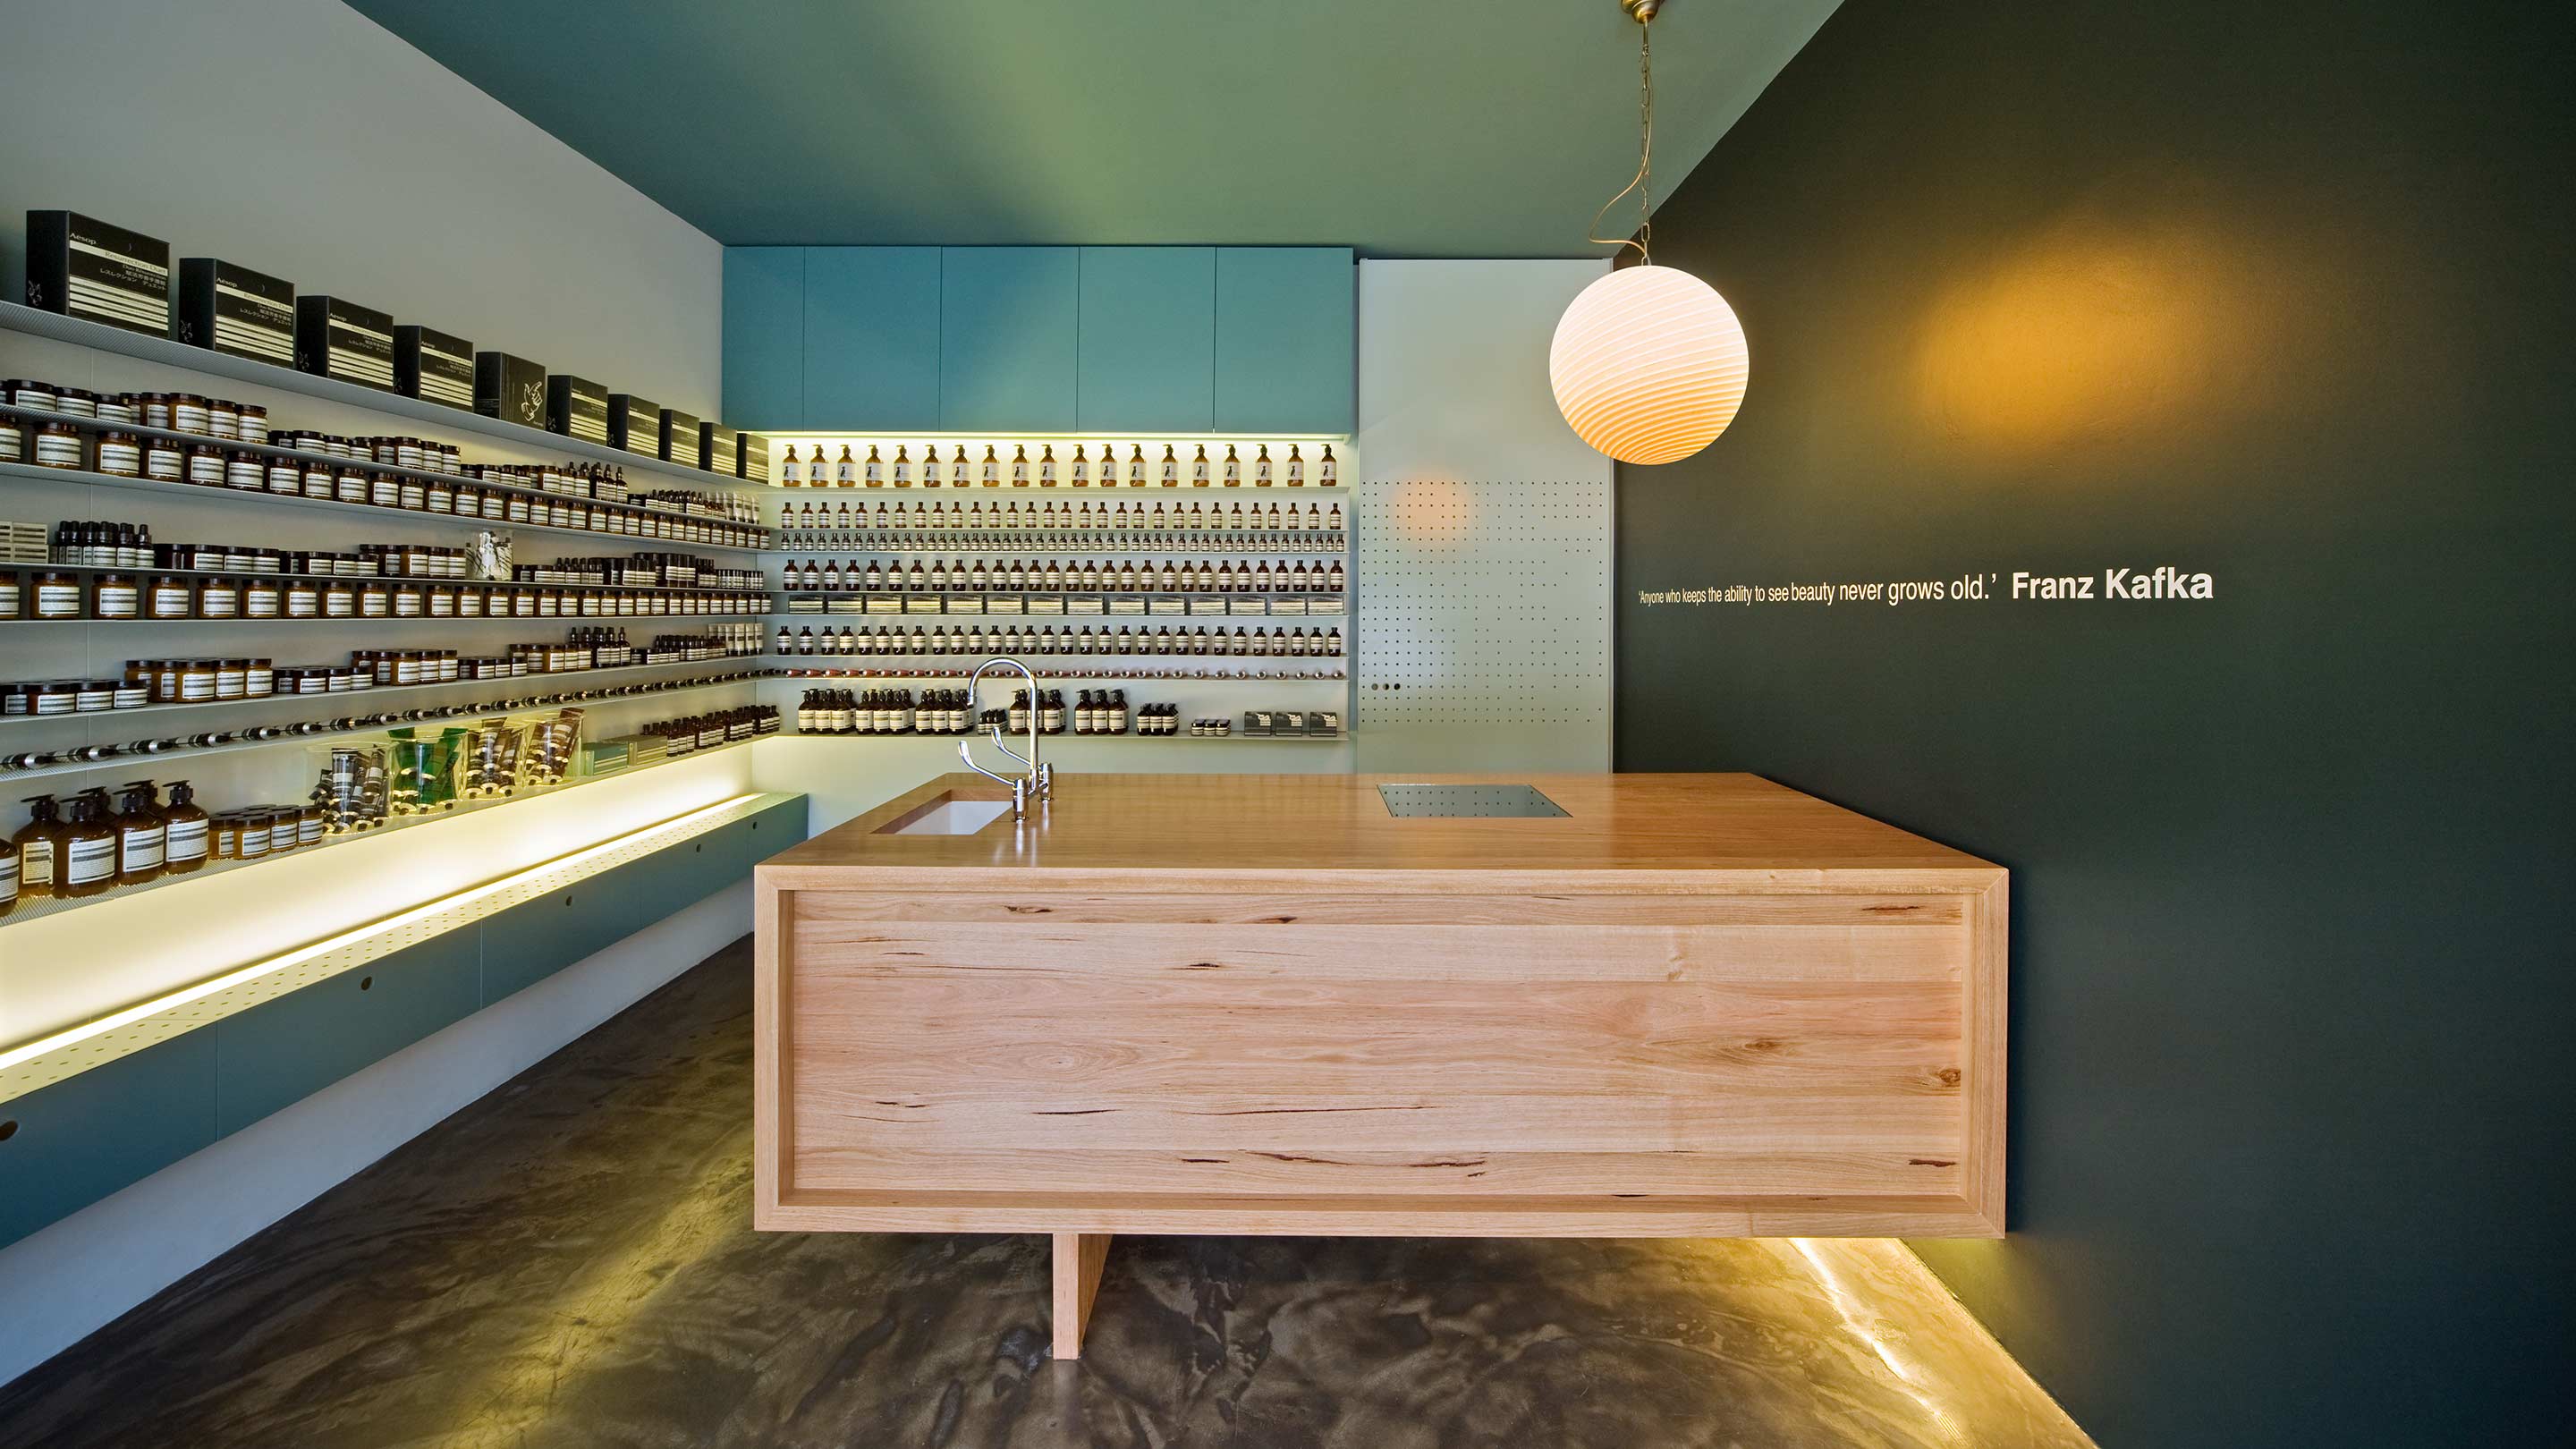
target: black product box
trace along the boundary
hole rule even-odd
[[[28,211],[25,304],[39,309],[164,338],[171,334],[170,245],[71,211]]]
[[[480,351],[475,354],[475,411],[483,415],[529,427],[543,428],[547,421],[547,374],[541,364],[498,351]]]
[[[702,422],[701,427],[700,468],[723,477],[739,477],[739,437],[736,431],[714,422]]]
[[[396,390],[403,395],[467,411],[474,411],[476,399],[476,353],[470,341],[421,326],[407,324],[394,328]]]
[[[608,395],[601,385],[568,374],[553,374],[546,379],[546,427],[555,433],[604,446],[609,444]]]
[[[292,283],[213,258],[184,258],[180,263],[176,340],[237,357],[294,367],[296,356],[296,294]]]
[[[766,483],[770,481],[769,441],[765,436],[745,432],[738,434],[737,473],[738,478]]]
[[[390,315],[330,296],[308,295],[297,298],[296,367],[305,372],[391,392],[395,382],[393,359],[393,321]]]
[[[635,394],[609,394],[607,401],[608,429],[608,446],[649,457],[658,457],[662,410],[653,402]]]
[[[701,468],[701,420],[694,416],[677,410],[665,409],[660,412],[659,459],[689,468]]]

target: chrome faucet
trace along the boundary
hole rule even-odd
[[[971,716],[976,713],[976,691],[985,672],[1000,666],[1019,671],[1028,682],[1028,756],[1020,756],[1004,742],[1004,727],[998,723],[987,727],[994,742],[1004,753],[1028,767],[1026,776],[1004,776],[983,768],[972,757],[969,739],[961,739],[958,746],[961,759],[969,769],[1011,787],[1014,819],[1024,818],[1029,800],[1048,801],[1051,797],[1051,767],[1039,763],[1039,692],[1033,672],[1024,664],[1011,658],[993,658],[978,666],[969,680],[967,707]]]

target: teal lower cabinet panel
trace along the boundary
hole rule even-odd
[[[493,1003],[604,948],[667,913],[653,894],[653,873],[637,862],[609,870],[491,915],[481,923],[484,1003]]]
[[[217,1045],[212,1031],[198,1031],[155,1045],[0,1104],[0,1246],[5,1246],[206,1146],[217,1138]]]
[[[741,805],[719,824],[586,875],[566,868],[567,882],[506,907],[468,902],[451,914],[387,927],[381,937],[338,949],[364,952],[352,963],[149,1045],[108,1040],[89,1048],[94,1066],[71,1060],[69,1073],[0,1103],[0,1247],[21,1238],[409,1046],[536,982],[751,876],[753,865],[806,837],[809,805],[803,795],[775,795]]]
[[[473,1013],[482,1004],[480,948],[473,931],[440,934],[365,966],[319,981],[220,1021],[194,1035],[213,1037],[218,1057],[216,1102],[219,1133],[228,1135]]]

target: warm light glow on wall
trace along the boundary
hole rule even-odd
[[[1615,271],[1584,288],[1559,322],[1550,351],[1550,378],[1557,402],[1569,425],[1589,446],[1621,462],[1660,465],[1692,456],[1717,438],[1735,418],[1748,384],[1749,354],[1743,330],[1731,306],[1707,284],[1679,269],[1646,264]]]
[[[1912,362],[1915,395],[1932,423],[1949,437],[2013,455],[2086,445],[2169,447],[2180,436],[2198,431],[2215,412],[2231,413],[2255,402],[2264,391],[2261,340],[2274,314],[2262,289],[2249,285],[2245,252],[2194,228],[2144,217],[2071,219],[2035,236],[1984,269],[1952,279],[1936,296],[1915,339]]]

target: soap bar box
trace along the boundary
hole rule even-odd
[[[296,365],[300,371],[389,392],[394,390],[393,323],[391,315],[328,295],[305,295],[296,300]]]
[[[572,375],[556,374],[547,378],[546,427],[555,433],[604,446],[609,446],[608,394],[602,385]]]
[[[184,258],[180,263],[175,336],[178,341],[233,356],[289,367],[295,366],[297,335],[296,295],[293,283],[213,258]]]
[[[700,468],[723,477],[739,477],[740,438],[736,431],[714,422],[701,422]]]
[[[476,398],[476,353],[470,341],[417,325],[405,324],[394,328],[396,391],[402,395],[466,411],[473,411]]]
[[[765,483],[772,482],[769,441],[765,436],[744,432],[738,435],[738,467],[736,476],[741,479]]]
[[[74,212],[29,210],[27,217],[27,248],[24,295],[27,306],[162,338],[172,334],[169,244]]]
[[[607,398],[608,446],[648,457],[660,457],[661,409],[653,402],[635,394],[609,394]]]
[[[671,409],[663,409],[660,414],[658,458],[681,467],[701,468],[702,422],[693,415]]]
[[[544,428],[547,421],[547,375],[542,364],[501,352],[482,351],[475,354],[475,411],[485,416],[534,428]]]

